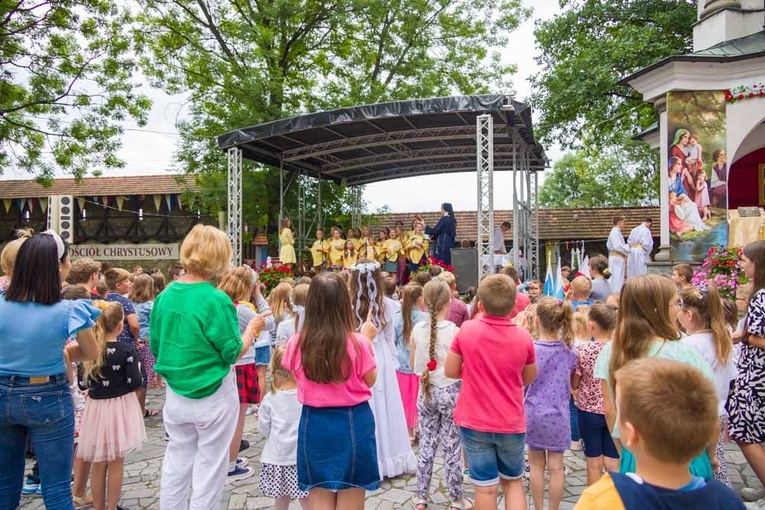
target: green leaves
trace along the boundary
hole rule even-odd
[[[42,181],[49,181],[56,172],[67,172],[79,179],[88,173],[124,165],[115,155],[120,146],[118,122],[130,118],[143,125],[151,104],[147,97],[135,93],[131,78],[136,66],[128,54],[130,44],[122,32],[131,22],[130,14],[119,10],[113,2],[104,0],[52,0],[42,3],[23,0],[19,2],[0,2],[0,170],[15,168],[33,173]]]

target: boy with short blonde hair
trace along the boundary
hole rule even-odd
[[[630,362],[615,373],[615,396],[621,441],[634,454],[636,465],[635,473],[626,474],[610,473],[584,491],[574,510],[625,510],[658,508],[691,510],[696,509],[716,510],[745,508],[738,496],[725,485],[713,479],[704,479],[690,475],[690,462],[706,448],[717,424],[717,398],[713,383],[696,368],[676,361],[654,357],[644,357]]]

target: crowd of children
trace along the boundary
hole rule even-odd
[[[75,355],[66,361],[77,422],[72,491],[73,505],[93,504],[96,509],[118,510],[125,456],[145,442],[144,420],[158,413],[145,407],[146,386],[166,390],[162,418],[168,441],[161,473],[160,508],[218,508],[224,484],[253,476],[257,472],[241,454],[246,416],[254,411],[258,430],[266,439],[260,459],[257,487],[282,510],[298,499],[302,508],[363,509],[366,492],[379,488],[382,479],[416,472],[418,486],[410,504],[417,510],[431,505],[435,456],[440,442],[450,509],[495,508],[501,487],[507,508],[527,508],[523,479],[527,475],[534,508],[559,509],[566,485],[564,451],[583,448],[588,482],[577,509],[660,508],[744,508],[744,504],[731,489],[723,447],[727,434],[738,443],[756,475],[764,479],[765,403],[765,241],[746,247],[741,265],[754,283],[745,321],[738,324],[734,304],[724,302],[713,285],[690,286],[693,271],[678,265],[673,276],[643,275],[627,279],[619,295],[609,293],[604,257],[592,257],[593,278],[574,277],[568,300],[518,292],[518,274],[511,267],[481,280],[468,306],[457,295],[452,272],[423,273],[401,286],[400,257],[417,264],[428,248],[418,219],[410,231],[382,229],[379,244],[368,231],[342,233],[335,228],[327,242],[319,234],[313,257],[318,268],[346,268],[345,272],[321,271],[312,278],[287,279],[267,293],[252,268],[230,266],[231,253],[226,234],[206,225],[193,228],[181,247],[182,270],[175,268],[168,287],[158,278],[81,259],[72,263],[64,298],[81,300],[95,319],[93,356]],[[475,500],[464,496],[466,474],[475,488]],[[284,221],[282,235],[288,242],[289,221]],[[753,500],[760,495],[752,490],[743,496]],[[24,491],[34,490],[31,474]],[[764,500],[749,504],[765,509]]]

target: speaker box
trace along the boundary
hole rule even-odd
[[[49,200],[48,213],[48,228],[57,232],[64,241],[70,244],[74,242],[74,201],[73,196],[63,195],[51,196]]]
[[[451,251],[451,259],[455,274],[458,276],[456,283],[458,292],[464,295],[469,287],[478,287],[478,251],[474,248],[453,248]]]

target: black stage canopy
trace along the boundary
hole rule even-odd
[[[240,129],[218,136],[217,141],[220,149],[241,148],[243,158],[312,176],[345,183],[350,186],[421,175],[476,171],[476,116],[491,113],[494,121],[494,170],[513,170],[514,140],[519,146],[519,151],[527,154],[526,165],[528,169],[542,171],[548,164],[543,148],[534,139],[530,107],[505,95],[477,95],[398,101],[346,108],[289,118]],[[520,155],[517,164],[521,170]]]

